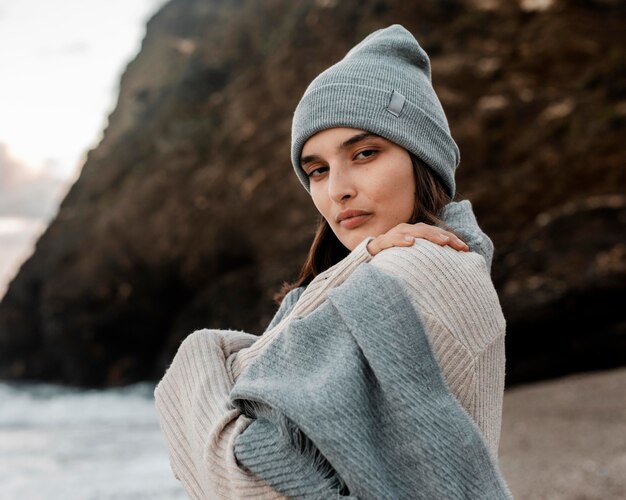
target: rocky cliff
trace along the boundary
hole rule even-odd
[[[293,174],[288,155],[291,114],[309,81],[373,30],[399,21],[414,33],[432,58],[434,86],[441,98],[462,155],[457,180],[459,194],[473,202],[479,221],[497,245],[492,274],[507,318],[507,384],[585,370],[626,364],[626,316],[622,305],[626,283],[626,149],[623,140],[626,117],[626,55],[619,41],[624,30],[626,9],[619,0],[559,1],[452,0],[339,2],[334,0],[301,1],[171,0],[150,20],[141,51],[122,77],[119,100],[101,144],[89,153],[80,177],[66,197],[57,215],[12,283],[0,307],[0,378],[43,379],[82,385],[113,385],[160,377],[182,339],[196,327],[231,328],[260,333],[276,308],[270,299],[282,281],[295,278],[311,239],[316,215],[309,198]]]

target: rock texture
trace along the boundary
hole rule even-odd
[[[100,145],[89,153],[80,177],[63,202],[59,212],[12,283],[0,307],[0,377],[40,379],[83,385],[114,385],[160,377],[182,338],[197,327],[233,328],[261,332],[273,312],[272,295],[283,281],[295,278],[312,237],[316,212],[292,171],[288,156],[291,113],[309,81],[372,30],[398,21],[414,32],[432,58],[434,82],[463,155],[457,181],[460,196],[473,200],[478,219],[497,245],[493,273],[508,320],[508,384],[593,368],[626,365],[625,316],[618,299],[625,289],[625,187],[626,54],[616,42],[623,32],[626,8],[614,0],[577,1],[431,0],[416,2],[385,0],[350,2],[323,0],[244,2],[237,0],[172,0],[150,20],[141,52],[122,77],[119,101]]]

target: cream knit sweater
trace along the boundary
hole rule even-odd
[[[274,499],[285,498],[273,490],[263,481],[238,465],[233,451],[235,439],[251,423],[251,419],[241,414],[229,402],[229,392],[238,376],[292,318],[307,315],[323,302],[328,290],[341,284],[360,263],[369,262],[384,271],[403,280],[411,300],[418,310],[448,387],[473,420],[478,424],[493,455],[497,461],[505,371],[504,335],[505,322],[485,258],[476,252],[461,252],[418,239],[413,246],[387,249],[372,257],[366,249],[370,237],[359,244],[346,258],[314,279],[300,296],[296,304],[284,318],[259,338],[241,331],[203,330],[195,332],[184,341],[166,374],[154,392],[161,426],[167,442],[172,469],[192,498],[247,498]],[[219,337],[221,352],[216,352],[209,338]]]

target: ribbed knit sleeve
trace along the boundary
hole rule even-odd
[[[235,438],[253,422],[233,407],[229,399],[232,382],[225,363],[226,358],[243,347],[251,344],[257,337],[243,332],[213,330],[199,330],[188,336],[181,345],[171,365],[155,390],[155,399],[159,423],[167,445],[171,468],[190,497],[194,499],[227,499],[231,500],[253,498],[272,500],[280,500],[285,498],[256,476],[239,467],[233,451]]]
[[[255,498],[266,500],[285,498],[268,486],[265,482],[239,466],[234,453],[234,441],[253,421],[233,408],[229,400],[229,393],[241,372],[284,328],[292,315],[306,315],[323,303],[328,291],[344,281],[362,263],[372,259],[365,246],[373,238],[367,238],[339,263],[316,277],[305,290],[300,288],[292,291],[286,296],[264,335],[259,337],[243,332],[220,330],[200,330],[189,335],[181,345],[171,365],[155,390],[156,407],[162,432],[165,437],[172,469],[191,498],[218,498],[222,499]]]
[[[472,413],[479,425],[494,455],[497,457],[501,430],[501,422],[505,376],[504,372],[505,360],[505,334],[503,333],[496,338],[477,358],[475,365],[476,375],[476,389],[472,409]]]

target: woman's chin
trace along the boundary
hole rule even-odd
[[[350,251],[352,251],[365,239],[369,236],[365,231],[361,232],[355,231],[348,235],[342,235],[342,237],[339,237],[340,242]]]
[[[362,241],[371,236],[376,236],[387,231],[381,231],[376,227],[371,227],[364,223],[361,227],[350,229],[339,227],[332,228],[336,237],[351,253]]]

